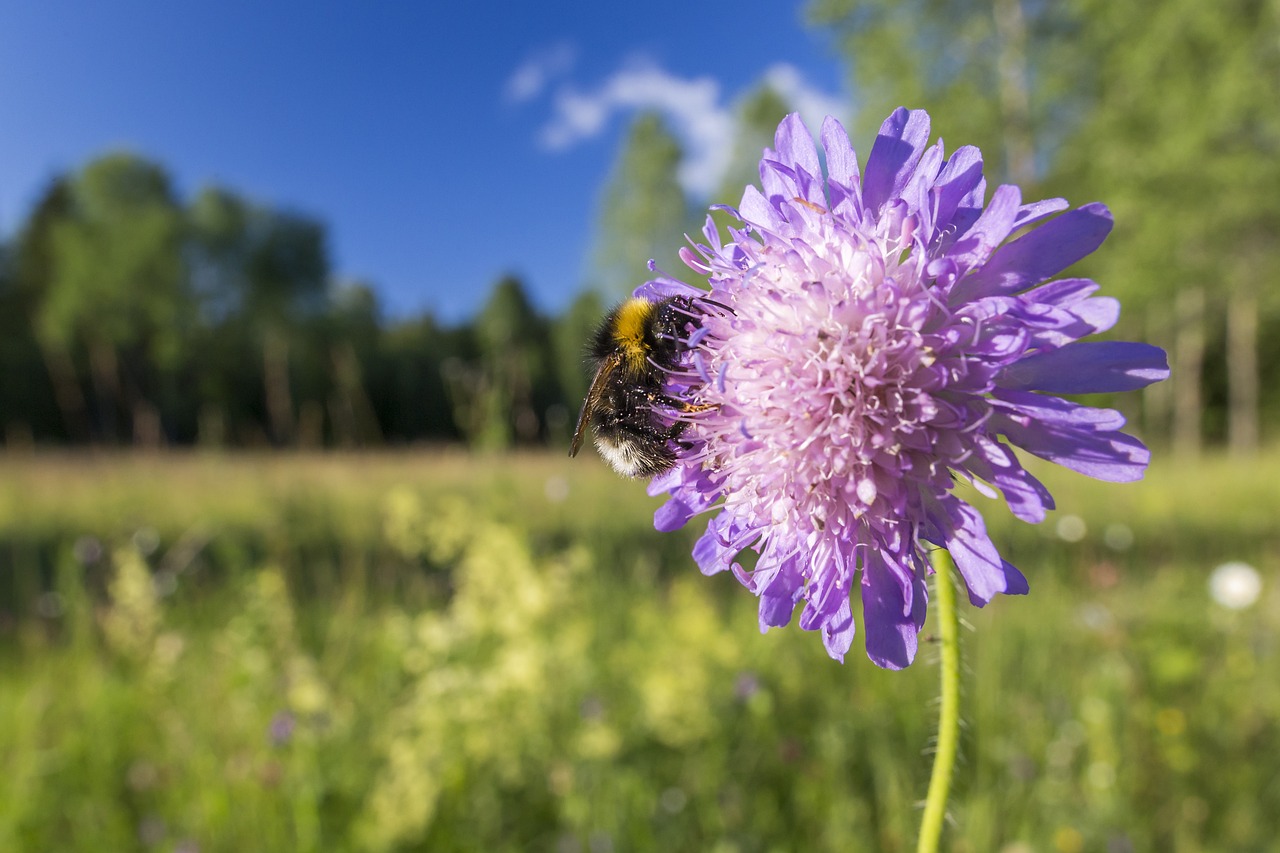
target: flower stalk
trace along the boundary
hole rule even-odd
[[[941,705],[934,761],[918,840],[917,853],[934,853],[938,850],[958,747],[959,731],[960,656],[955,587],[951,576],[952,564],[950,556],[945,549],[939,548],[932,552],[931,561],[935,571],[933,604],[938,622],[941,654]]]

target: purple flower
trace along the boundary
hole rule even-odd
[[[941,140],[928,148],[929,115],[899,108],[884,122],[862,175],[844,128],[830,117],[822,125],[826,178],[813,139],[796,114],[785,119],[761,162],[761,188],[747,187],[726,242],[708,217],[704,243],[681,252],[687,265],[710,278],[710,294],[662,278],[636,290],[649,298],[687,294],[703,312],[681,369],[670,376],[667,390],[686,408],[677,465],[650,484],[650,492],[671,495],[654,519],[659,530],[677,529],[699,512],[715,512],[692,554],[705,574],[729,570],[758,597],[761,630],[788,624],[799,605],[801,628],[820,631],[829,655],[842,661],[856,632],[851,592],[859,584],[867,654],[879,666],[898,669],[912,663],[926,612],[929,544],[949,550],[974,605],[982,606],[998,593],[1025,594],[1028,582],[992,545],[980,513],[952,493],[957,480],[969,481],[984,495],[1002,494],[1016,517],[1038,523],[1054,505],[1047,489],[1021,466],[1010,445],[1090,476],[1115,482],[1140,479],[1150,456],[1140,441],[1119,431],[1125,421],[1117,411],[1091,408],[1053,395],[1134,390],[1168,376],[1164,351],[1141,343],[1077,341],[1114,325],[1120,306],[1085,278],[1050,279],[1097,248],[1113,226],[1108,208],[1094,203],[1048,218],[1068,206],[1062,198],[1024,204],[1017,186],[998,186],[986,205],[980,153],[968,145],[945,157]],[[745,548],[759,553],[750,572],[736,561]]]
[[[279,711],[271,719],[268,730],[270,742],[276,746],[283,746],[289,742],[296,728],[296,718],[288,711]]]

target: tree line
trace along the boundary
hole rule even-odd
[[[485,448],[564,442],[586,385],[581,347],[605,306],[644,278],[647,260],[692,281],[676,257],[683,233],[697,233],[708,202],[736,203],[779,119],[796,106],[764,83],[736,104],[738,133],[728,172],[712,199],[689,199],[677,183],[681,146],[658,113],[640,113],[625,136],[601,196],[586,288],[561,316],[541,316],[515,277],[495,282],[485,306],[469,322],[446,326],[430,316],[387,320],[367,283],[332,283],[323,222],[302,213],[271,208],[221,186],[179,200],[162,166],[135,155],[111,154],[51,183],[0,257],[0,421],[7,444],[52,443],[361,446],[421,441],[462,443]],[[1074,205],[1100,199],[1112,207],[1118,224],[1109,242],[1078,269],[1125,303],[1119,336],[1163,345],[1171,354],[1172,380],[1149,388],[1133,413],[1145,438],[1194,453],[1206,441],[1250,453],[1280,410],[1280,112],[1280,6],[1272,0],[1235,0],[1209,7],[1195,0],[1165,0],[1153,6],[1080,0],[1040,5],[1019,0],[809,0],[807,15],[845,57],[858,108],[849,129],[865,157],[879,122],[897,104],[928,109],[950,149],[976,143],[985,154],[988,185],[1016,181],[1028,197],[1066,196]]]
[[[1112,207],[1117,226],[1107,243],[1080,268],[1124,303],[1121,336],[1154,342],[1170,352],[1171,379],[1145,390],[1139,415],[1144,436],[1194,454],[1207,440],[1249,454],[1280,412],[1280,111],[1280,5],[1272,0],[1226,0],[1210,7],[1193,0],[1132,4],[1087,0],[1038,3],[1021,0],[807,0],[810,23],[833,34],[860,102],[855,138],[868,139],[879,119],[900,102],[928,109],[949,144],[976,143],[986,157],[988,182],[1014,181],[1037,197],[1062,196],[1077,204],[1099,199]]]
[[[364,447],[407,442],[460,442],[488,448],[543,443],[566,432],[570,407],[584,386],[581,344],[602,308],[601,298],[588,292],[560,319],[540,316],[518,278],[496,281],[486,305],[470,322],[449,326],[429,315],[386,321],[368,283],[333,284],[324,223],[308,215],[263,205],[225,187],[207,187],[189,200],[179,199],[163,166],[131,153],[111,153],[51,182],[0,257],[0,421],[7,445],[51,444]]]

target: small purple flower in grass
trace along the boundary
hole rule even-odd
[[[676,466],[652,480],[650,492],[670,494],[654,519],[659,530],[674,530],[702,512],[714,513],[692,554],[705,574],[729,570],[759,598],[760,628],[787,625],[800,606],[799,626],[820,632],[829,655],[842,661],[856,633],[852,588],[859,586],[867,655],[882,668],[902,668],[913,662],[927,606],[928,545],[948,549],[974,605],[982,606],[999,593],[1026,594],[1027,580],[994,548],[979,512],[952,492],[959,479],[988,496],[1003,495],[1015,517],[1039,523],[1054,503],[1046,488],[1022,467],[1011,446],[1096,478],[1125,482],[1141,478],[1150,454],[1138,440],[1120,431],[1125,419],[1116,411],[1091,408],[1053,395],[1134,390],[1168,376],[1164,351],[1141,343],[1077,341],[1114,325],[1120,306],[1085,278],[1050,279],[1097,248],[1113,226],[1108,208],[1094,203],[1048,218],[1068,207],[1061,198],[1024,204],[1017,186],[998,186],[986,205],[980,153],[968,145],[945,157],[941,141],[928,147],[929,116],[899,108],[882,126],[863,174],[842,125],[828,117],[821,130],[827,177],[812,137],[796,115],[786,117],[760,163],[761,188],[747,187],[726,242],[708,218],[704,243],[682,251],[684,262],[711,280],[709,293],[663,278],[640,287],[638,297],[692,296],[703,312],[681,368],[668,378],[667,391],[685,407]],[[759,555],[751,571],[736,560],[748,548]]]

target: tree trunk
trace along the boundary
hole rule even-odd
[[[1228,426],[1229,447],[1232,454],[1246,457],[1254,454],[1258,448],[1259,438],[1258,295],[1252,286],[1243,283],[1232,290],[1227,307],[1227,361],[1229,397]]]
[[[338,444],[345,447],[363,447],[380,445],[382,441],[382,434],[371,402],[364,388],[360,360],[353,346],[348,342],[333,347],[330,353],[333,371],[335,389],[330,406],[335,438]]]
[[[55,399],[61,413],[68,438],[74,442],[87,443],[92,439],[87,416],[87,405],[71,357],[64,348],[41,341],[40,350],[54,391]]]
[[[1191,287],[1178,292],[1175,303],[1176,321],[1172,381],[1174,386],[1173,441],[1175,453],[1185,456],[1197,456],[1201,447],[1201,422],[1203,405],[1201,387],[1205,341],[1204,315],[1205,297],[1202,287]]]
[[[1142,422],[1143,432],[1146,436],[1157,437],[1167,443],[1171,434],[1171,415],[1173,407],[1173,395],[1175,380],[1154,383],[1142,389]],[[1166,302],[1150,306],[1144,313],[1145,340],[1167,344],[1171,337],[1171,313]]]
[[[117,444],[119,420],[118,407],[121,401],[122,393],[119,371],[119,362],[115,348],[112,344],[101,341],[96,341],[89,344],[90,371],[98,403],[103,441],[109,444]]]
[[[133,442],[135,446],[150,450],[159,449],[164,443],[164,436],[161,416],[158,408],[146,400],[138,398],[132,404]]]
[[[264,335],[263,348],[264,392],[270,432],[277,444],[287,444],[293,442],[294,420],[289,378],[288,345],[281,332],[270,330]]]

